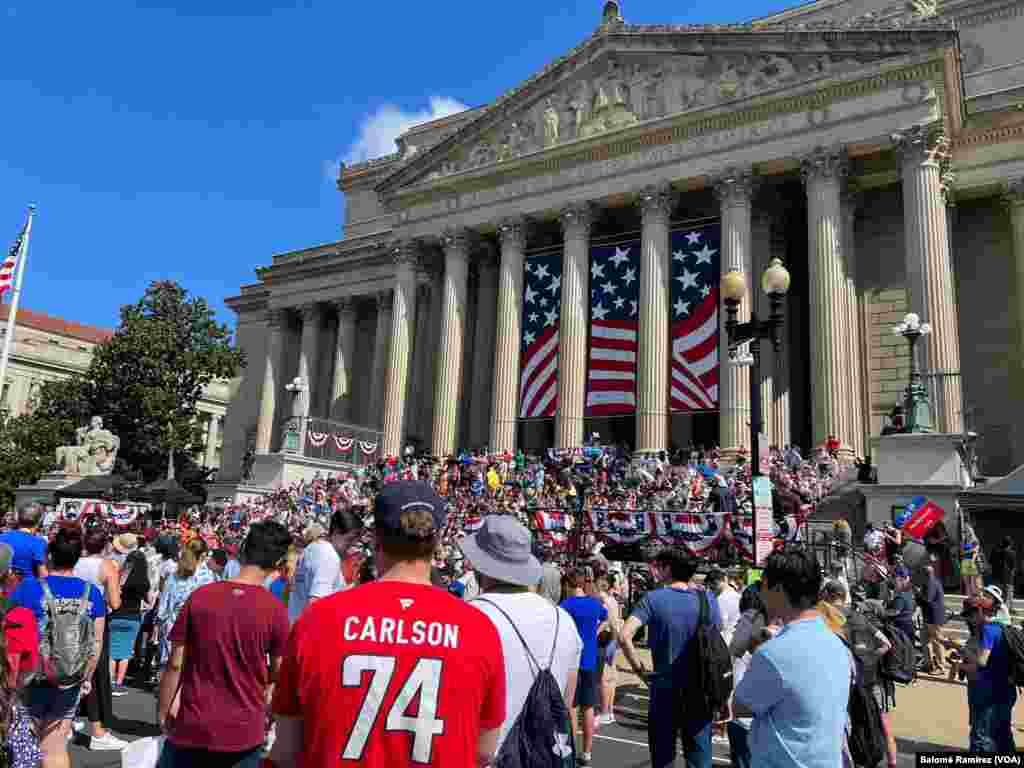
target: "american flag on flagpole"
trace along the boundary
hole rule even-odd
[[[519,418],[552,417],[558,405],[558,358],[562,264],[562,252],[527,257],[524,267],[524,295],[522,313],[520,399]]]
[[[671,383],[671,411],[686,413],[718,410],[719,340],[720,224],[716,222],[695,228],[676,230],[671,233],[672,270],[671,295],[672,378]]]
[[[591,301],[590,348],[586,398],[586,416],[601,416],[635,413],[639,316],[640,240],[591,248]]]
[[[21,253],[26,236],[27,228],[23,228],[20,232],[10,248],[7,256],[0,266],[0,297],[13,286],[17,262],[21,256]]]

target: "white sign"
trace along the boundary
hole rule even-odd
[[[754,549],[754,563],[756,567],[761,567],[772,550],[774,537],[773,524],[772,484],[769,478],[765,476],[760,476],[753,479],[754,513],[753,543]]]

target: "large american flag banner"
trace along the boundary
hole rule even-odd
[[[635,413],[639,314],[640,241],[636,240],[616,245],[599,246],[591,248],[590,269],[590,346],[586,395],[586,416],[601,416]]]
[[[686,413],[718,410],[719,340],[720,224],[716,222],[693,228],[676,230],[671,233],[670,248],[672,254],[671,307],[671,346],[672,350],[671,411]]]
[[[562,264],[562,252],[530,256],[525,261],[522,319],[520,395],[519,418],[549,417],[554,416],[558,402],[558,358]]]

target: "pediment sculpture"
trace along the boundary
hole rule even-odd
[[[77,429],[75,433],[75,445],[61,446],[56,449],[56,460],[62,471],[68,474],[87,476],[112,474],[120,444],[119,437],[103,427],[103,419],[99,416],[92,416],[89,426]]]

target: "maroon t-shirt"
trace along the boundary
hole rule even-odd
[[[229,752],[248,750],[263,744],[266,714],[265,691],[270,682],[267,656],[280,658],[286,645],[289,628],[287,611],[283,603],[264,587],[228,582],[219,582],[198,588],[185,604],[169,637],[171,643],[184,643],[186,647],[182,677],[180,710],[167,736],[175,745]]]

